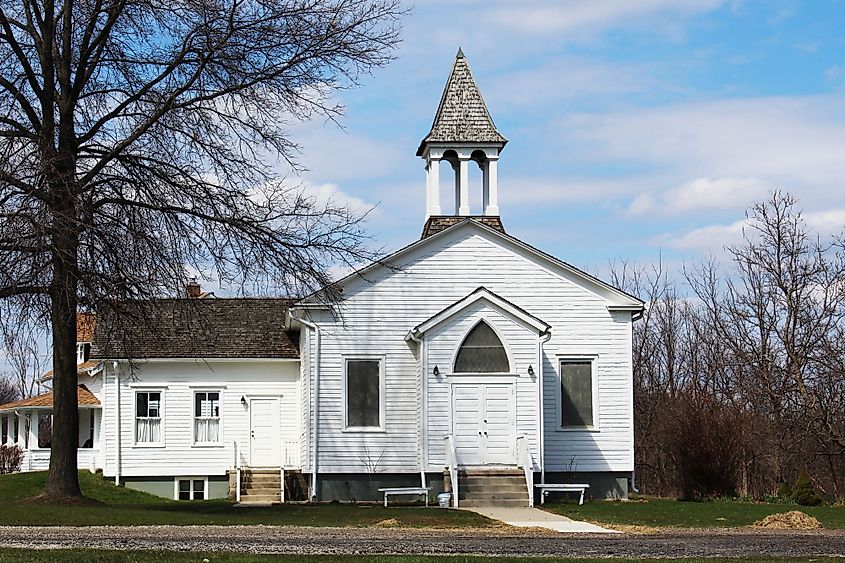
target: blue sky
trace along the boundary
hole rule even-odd
[[[713,254],[740,236],[746,206],[776,187],[796,194],[811,227],[831,233],[845,226],[845,153],[845,2],[829,0],[798,1],[642,0],[609,1],[555,0],[428,0],[418,2],[405,19],[404,42],[394,63],[337,97],[347,108],[343,128],[317,121],[296,127],[292,133],[303,148],[304,180],[313,190],[359,206],[378,205],[368,226],[377,244],[393,250],[417,238],[424,220],[425,188],[423,161],[414,155],[419,141],[428,131],[457,48],[462,47],[499,130],[510,140],[498,165],[501,215],[508,232],[580,267],[602,274],[614,258],[652,264],[661,256],[672,267]],[[443,201],[452,201],[444,182]]]

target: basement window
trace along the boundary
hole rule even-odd
[[[207,497],[207,478],[178,478],[176,481],[176,487],[175,496],[176,500],[205,500]]]

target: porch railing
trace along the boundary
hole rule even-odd
[[[453,507],[458,509],[459,505],[459,494],[458,471],[458,462],[454,437],[450,435],[445,436],[446,444],[446,458],[447,464],[446,468],[449,472],[450,478]]]
[[[519,435],[516,440],[516,444],[518,456],[518,466],[522,468],[524,472],[528,497],[529,508],[534,506],[534,479],[533,462],[528,441],[524,435]]]
[[[240,447],[238,442],[233,442],[234,454],[234,467],[236,474],[236,502],[240,504],[241,498],[241,469],[242,467],[240,451]]]

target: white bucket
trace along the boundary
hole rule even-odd
[[[445,492],[437,495],[438,504],[442,508],[449,508],[451,503],[451,493]]]

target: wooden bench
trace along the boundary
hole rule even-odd
[[[583,505],[585,492],[590,486],[589,484],[570,484],[535,484],[536,488],[540,489],[541,493],[541,505],[544,504],[545,498],[549,492],[580,492],[579,505]]]
[[[388,497],[391,496],[414,495],[424,495],[425,499],[425,506],[428,507],[428,499],[431,488],[426,486],[426,480],[424,471],[421,471],[421,487],[397,487],[379,488],[378,491],[384,494],[384,506],[388,508]]]

